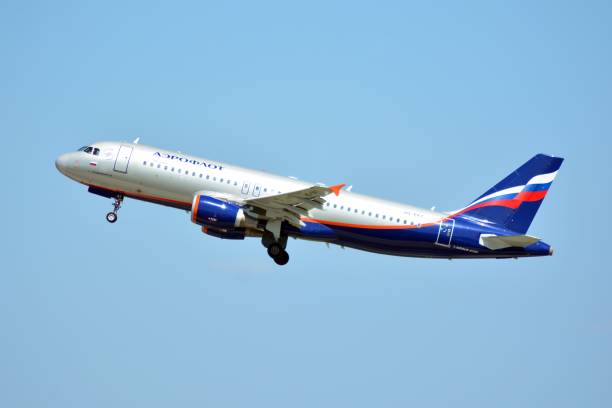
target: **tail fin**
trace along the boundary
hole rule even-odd
[[[538,154],[483,194],[462,210],[458,211],[454,214],[488,221],[501,225],[520,234],[526,233],[551,185],[564,159],[542,154]]]

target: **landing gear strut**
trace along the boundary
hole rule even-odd
[[[262,238],[262,244],[267,248],[267,252],[269,256],[273,259],[276,264],[280,265],[284,265],[288,263],[289,259],[289,255],[285,250],[287,242],[287,235],[280,235],[278,242],[274,237],[272,233],[266,232]]]
[[[121,206],[121,204],[123,200],[123,195],[117,195],[114,199],[114,210],[106,214],[106,219],[109,223],[113,223],[117,221],[118,217],[117,213]]]

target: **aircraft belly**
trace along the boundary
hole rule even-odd
[[[86,184],[122,193],[130,197],[161,204],[168,203],[178,203],[180,208],[183,208],[191,203],[193,194],[188,185],[185,185],[177,180],[172,178],[164,179],[155,175],[148,175],[144,174],[140,177],[113,174],[109,175],[105,174],[91,174]]]

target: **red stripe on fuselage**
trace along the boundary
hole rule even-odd
[[[521,204],[521,200],[516,199],[490,201],[481,203],[475,205],[462,210],[452,215],[453,218],[464,213],[475,210],[480,208],[492,206],[499,206],[514,209],[518,208]]]
[[[495,206],[516,209],[521,205],[523,201],[537,201],[543,198],[546,194],[545,190],[544,192],[522,193],[520,194],[525,194],[523,199],[519,199],[520,195],[514,199],[487,201],[489,202],[483,202],[467,208],[456,213],[440,219],[434,222],[417,225],[388,225],[384,226],[347,223],[309,218],[302,218],[302,221],[309,222],[315,222],[326,225],[345,227],[368,229],[410,229],[421,228],[431,226],[456,217],[467,212],[481,208]]]
[[[324,220],[306,217],[300,219],[305,222],[313,222],[325,225],[365,229],[389,230],[410,229],[414,229],[427,227],[435,225],[443,221],[453,218],[470,211],[480,208],[492,206],[499,206],[514,209],[518,208],[523,201],[537,201],[541,199],[546,195],[547,191],[539,191],[535,192],[521,192],[515,199],[503,200],[497,200],[480,203],[438,220],[434,222],[415,225],[384,225],[358,224],[341,222]],[[125,192],[118,190],[113,190],[103,187],[91,184],[90,186],[118,193],[128,197],[131,197],[148,201],[158,201],[176,204],[187,207],[192,207],[192,203],[187,203],[182,201],[174,200],[157,196],[151,196],[143,194]],[[192,209],[192,223],[197,219],[197,212],[199,205],[200,198],[199,195],[196,199],[195,205]]]
[[[323,220],[312,218],[306,217],[302,217],[301,220],[305,222],[312,222],[321,224],[334,226],[355,228],[368,229],[413,229],[420,228],[436,224],[437,223],[432,223],[416,225],[374,225],[358,224],[348,223],[333,221]]]
[[[499,206],[514,209],[518,208],[521,204],[521,200],[512,199],[508,200],[499,200],[480,203],[471,207],[469,207],[459,212],[440,219],[435,222],[416,225],[371,225],[347,223],[341,222],[322,220],[311,218],[302,218],[302,221],[309,222],[315,222],[326,225],[345,227],[368,229],[412,229],[428,227],[458,216],[466,212],[485,207],[494,206]]]

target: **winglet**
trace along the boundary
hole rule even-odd
[[[340,192],[340,190],[347,184],[341,183],[343,184],[340,184],[328,187],[336,196],[339,196]]]

